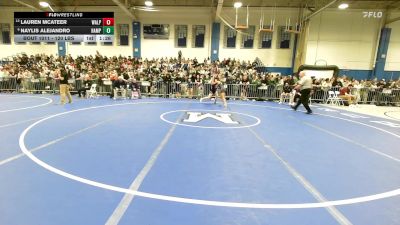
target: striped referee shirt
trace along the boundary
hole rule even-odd
[[[299,85],[301,85],[301,90],[307,89],[311,89],[312,87],[312,81],[311,77],[304,75],[298,82]]]

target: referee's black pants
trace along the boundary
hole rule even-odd
[[[304,89],[300,91],[301,94],[300,99],[293,108],[296,110],[300,104],[304,104],[303,105],[307,111],[308,113],[312,113],[312,111],[310,107],[309,106],[309,101],[311,89]]]

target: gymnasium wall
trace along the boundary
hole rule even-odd
[[[388,51],[386,60],[385,69],[385,77],[389,79],[392,78],[400,77],[400,21],[396,21],[396,22],[391,23],[386,27],[391,28],[391,34]],[[392,13],[391,18],[400,17],[400,13],[396,13],[398,14],[393,14]]]
[[[169,24],[170,29],[169,40],[144,39],[142,34],[141,49],[142,57],[146,58],[161,57],[177,57],[179,49],[182,53],[183,57],[196,58],[200,61],[210,56],[211,23],[212,25],[211,14],[211,8],[191,7],[180,8],[176,7],[162,7],[159,12],[152,12],[138,11],[138,16],[143,28],[143,24]],[[181,48],[175,47],[175,25],[188,25],[187,48]],[[191,44],[194,37],[192,30],[192,25],[206,25],[204,48],[196,48]]]
[[[373,18],[364,18],[362,14],[363,10],[348,10],[344,11],[332,10],[327,10],[311,19],[307,45],[306,64],[313,64],[318,60],[325,61],[329,64],[334,64],[340,67],[340,75],[346,75],[360,79],[372,78],[374,76],[373,71],[375,64],[378,41],[381,23],[381,19]],[[400,77],[400,53],[400,22],[398,21],[387,26],[392,28],[384,75],[379,78],[396,79]],[[392,13],[388,19],[398,16]],[[378,9],[373,11],[379,11]]]
[[[328,10],[319,14],[311,19],[310,24],[307,46],[306,64],[313,64],[319,59],[321,63],[325,61],[329,64],[337,65],[341,69],[343,74],[347,73],[354,77],[355,76],[359,78],[370,76],[374,65],[376,48],[377,48],[380,23],[380,19],[370,18],[363,18],[362,10],[348,10],[344,11],[332,10]]]

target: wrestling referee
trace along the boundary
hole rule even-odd
[[[312,111],[308,104],[309,104],[310,93],[312,89],[312,81],[311,77],[307,76],[306,76],[304,71],[301,71],[299,74],[300,79],[298,82],[298,86],[297,84],[296,89],[300,89],[300,95],[301,93],[300,100],[298,100],[295,106],[290,106],[293,108],[291,109],[297,110],[300,104],[304,104],[303,105],[307,111],[307,114],[312,114]]]

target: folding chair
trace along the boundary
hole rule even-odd
[[[328,97],[326,101],[326,103],[327,105],[329,101],[330,103],[331,104],[340,105],[341,102],[343,105],[343,101],[339,96],[338,98],[339,91],[328,91]]]
[[[98,94],[96,89],[97,85],[98,84],[92,84],[90,88],[87,92],[86,96],[88,97],[86,98],[98,98]]]
[[[343,99],[339,97],[340,93],[339,91],[335,91],[334,94],[335,92],[335,97],[337,100],[337,105],[345,105]]]
[[[126,99],[127,91],[125,88],[114,88],[114,98],[112,99],[116,100],[120,98],[122,99]]]

